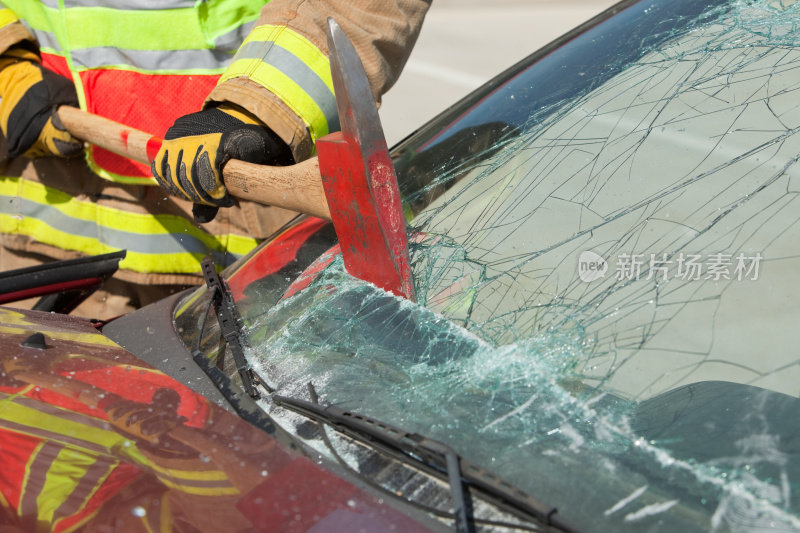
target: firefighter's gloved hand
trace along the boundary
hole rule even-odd
[[[30,157],[50,156],[69,157],[78,155],[83,150],[83,143],[69,134],[56,113],[57,108],[62,105],[78,106],[78,100],[74,85],[71,81],[41,66],[38,56],[31,51],[21,48],[12,48],[0,55],[0,126],[8,142],[8,154],[13,157],[21,156]]]
[[[290,149],[275,133],[261,123],[250,113],[234,105],[223,104],[217,107],[180,117],[166,133],[164,141],[151,166],[152,173],[159,183],[172,194],[195,203],[193,213],[197,222],[207,222],[213,219],[219,207],[230,207],[234,203],[223,183],[222,168],[231,159],[276,166],[287,165],[293,162]]]

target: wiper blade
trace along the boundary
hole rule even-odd
[[[540,502],[524,492],[487,471],[458,456],[454,450],[445,444],[415,433],[410,433],[391,425],[332,405],[324,406],[304,400],[272,394],[271,398],[276,405],[329,425],[338,431],[358,441],[374,447],[396,451],[406,458],[430,473],[440,476],[445,472],[449,482],[455,510],[457,531],[471,531],[471,525],[467,515],[467,500],[463,491],[463,483],[475,487],[501,507],[517,514],[522,513],[528,518],[533,517],[536,521],[570,533],[578,531],[575,527],[558,517],[556,508]]]
[[[201,263],[202,273],[208,287],[212,292],[212,303],[220,326],[221,332],[231,350],[237,370],[241,378],[244,389],[251,398],[257,399],[261,397],[256,388],[254,376],[245,358],[241,337],[242,333],[242,320],[237,310],[235,302],[227,285],[218,275],[213,262],[210,257],[205,257]]]
[[[467,504],[463,489],[459,457],[453,449],[446,445],[419,435],[408,433],[387,424],[331,406],[324,407],[315,403],[273,394],[272,398],[275,404],[313,419],[323,422],[360,441],[376,441],[384,445],[393,447],[421,462],[433,466],[447,474],[453,503],[455,519],[455,530],[460,533],[471,533],[473,529],[467,515]]]

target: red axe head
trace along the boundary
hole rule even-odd
[[[388,151],[377,108],[362,63],[352,44],[341,28],[333,19],[329,18],[327,32],[331,68],[341,127],[341,131],[321,138],[317,141],[318,160],[325,193],[332,219],[340,244],[345,266],[349,273],[395,294],[414,300],[414,286],[410,268],[404,215],[396,176]]]

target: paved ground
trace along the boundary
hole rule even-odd
[[[451,104],[501,71],[567,31],[614,4],[614,0],[433,0],[433,6],[428,13],[418,42],[398,83],[385,95],[381,115],[386,136],[390,146]]]

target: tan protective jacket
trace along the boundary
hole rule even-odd
[[[210,252],[218,264],[226,265],[252,248],[258,239],[266,238],[296,214],[282,209],[241,202],[231,209],[221,209],[215,221],[198,227],[191,222],[191,203],[168,196],[158,186],[125,184],[102,178],[83,161],[66,161],[50,158],[31,161],[22,159],[10,161],[0,181],[0,243],[12,250],[39,253],[52,258],[67,258],[124,248],[130,251],[117,277],[130,282],[146,284],[190,284],[199,282],[199,260]],[[248,29],[250,33],[206,99],[206,103],[229,101],[250,110],[289,144],[298,162],[313,155],[315,140],[338,127],[327,56],[325,25],[327,17],[334,17],[353,42],[364,63],[376,102],[394,84],[415,42],[430,0],[273,0],[263,7],[258,18]],[[21,17],[14,21],[16,10],[8,9],[13,0],[3,0],[0,11],[0,52],[23,40],[41,41],[40,32]],[[110,0],[110,5],[142,5],[132,0]],[[65,0],[66,11],[72,2],[85,6],[85,2]],[[169,248],[177,245],[180,249],[173,255]],[[160,253],[161,263],[150,261]],[[40,43],[45,53],[51,48]]]

